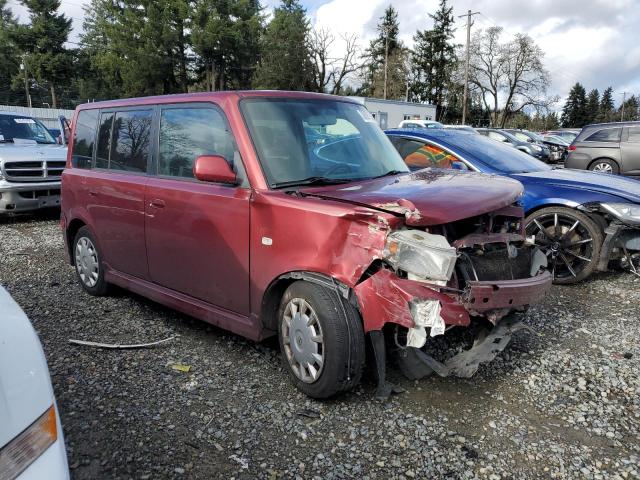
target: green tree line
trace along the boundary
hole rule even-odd
[[[640,98],[634,95],[627,96],[617,109],[615,105],[613,87],[607,87],[600,96],[598,89],[592,89],[587,95],[586,88],[578,81],[570,90],[562,111],[561,122],[563,127],[569,127],[580,128],[588,124],[622,121],[640,120]]]
[[[86,8],[82,33],[77,42],[70,42],[71,21],[60,9],[60,0],[19,0],[29,11],[29,22],[20,25],[7,7],[7,0],[0,0],[0,103],[46,105],[70,108],[87,101],[151,95],[236,89],[273,89],[302,90],[420,102],[437,105],[437,119],[449,123],[460,122],[462,107],[464,48],[454,42],[455,25],[453,11],[447,0],[440,0],[435,12],[421,12],[428,28],[414,32],[414,48],[408,48],[399,38],[400,26],[396,9],[390,4],[379,19],[375,38],[366,45],[361,45],[357,36],[342,35],[338,38],[328,31],[314,29],[301,0],[284,0],[268,15],[259,0],[91,0]],[[545,95],[548,77],[542,66],[542,53],[529,37],[522,35],[502,43],[497,42],[500,30],[487,32],[477,31],[471,50],[472,70],[468,110],[472,124],[479,125],[558,121],[551,116]],[[499,59],[501,76],[488,79],[497,86],[489,90],[478,66],[486,61],[484,54]],[[497,98],[509,98],[505,105],[499,105]],[[486,101],[491,94],[495,102]]]

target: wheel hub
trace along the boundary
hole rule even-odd
[[[284,311],[281,330],[284,352],[291,368],[295,376],[306,383],[313,383],[318,379],[322,371],[324,363],[324,347],[322,331],[317,315],[308,302],[300,298],[293,298],[287,305]]]
[[[318,344],[312,340],[315,334],[314,329],[310,326],[306,326],[309,319],[306,315],[297,312],[293,317],[290,330],[290,343],[294,358],[299,364],[308,364],[314,362],[314,355],[318,355]]]
[[[98,280],[99,266],[97,252],[91,240],[86,237],[81,237],[76,244],[75,258],[76,268],[81,281],[89,287],[95,286]]]

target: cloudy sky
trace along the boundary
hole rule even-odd
[[[522,32],[530,34],[546,53],[545,64],[551,74],[552,82],[551,93],[565,97],[569,89],[578,80],[588,89],[597,88],[602,92],[608,85],[614,88],[616,104],[621,101],[623,91],[640,95],[640,0],[530,0],[526,2],[513,0],[451,0],[456,17],[465,14],[469,8],[482,13],[474,17],[473,30],[497,25],[504,27],[506,35]],[[315,26],[331,29],[337,36],[342,33],[357,34],[363,47],[374,36],[377,22],[386,7],[391,3],[399,13],[401,39],[408,45],[412,46],[412,36],[417,29],[429,28],[431,24],[428,13],[437,10],[438,0],[302,0]],[[90,0],[61,0],[63,12],[73,19],[74,31],[71,39],[76,41],[82,29],[83,7]],[[461,44],[465,42],[465,19],[456,18],[456,41]],[[24,9],[17,0],[9,0],[9,5],[23,22],[27,19]],[[270,10],[279,0],[263,0],[263,4]]]

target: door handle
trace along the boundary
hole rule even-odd
[[[159,208],[163,208],[165,207],[165,203],[163,200],[159,199],[155,199],[150,202],[150,206],[152,207]]]
[[[98,195],[97,192],[98,191],[93,190],[89,190],[89,192],[88,192],[90,196],[94,197]]]

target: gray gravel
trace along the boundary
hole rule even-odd
[[[312,401],[293,389],[280,365],[276,341],[255,344],[121,290],[109,298],[91,298],[76,285],[72,268],[64,263],[61,235],[55,217],[39,215],[0,219],[0,281],[29,315],[39,333],[47,356],[65,431],[70,466],[75,479],[104,478],[443,478],[460,479],[483,478],[640,478],[640,346],[640,279],[625,273],[603,274],[576,287],[555,287],[546,303],[530,310],[527,321],[539,333],[519,332],[510,346],[493,363],[483,366],[471,380],[432,377],[414,383],[402,379],[392,370],[390,375],[408,391],[384,404],[373,400],[374,383],[367,379],[357,391],[332,401]],[[180,336],[170,344],[150,350],[108,351],[69,345],[68,338],[114,343],[148,342],[174,335]],[[174,370],[174,364],[190,365],[189,373]]]

